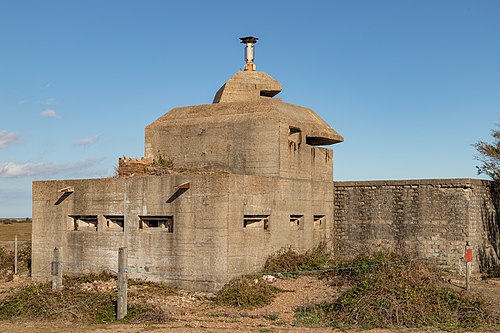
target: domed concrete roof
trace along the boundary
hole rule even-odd
[[[272,119],[280,123],[284,122],[294,127],[299,127],[306,136],[308,145],[329,145],[344,141],[343,137],[333,129],[311,109],[283,102],[279,99],[270,98],[281,92],[282,87],[280,83],[266,73],[254,71],[239,71],[224,84],[215,95],[213,104],[200,105],[175,108],[164,115],[148,126],[149,129],[167,126],[176,126],[191,125],[202,122],[203,124],[218,123],[216,124],[247,121],[252,122],[264,119]]]
[[[238,71],[235,75],[228,80],[217,92],[212,103],[217,103],[241,101],[255,99],[261,96],[272,97],[281,92],[282,88],[281,84],[265,72],[251,71]]]

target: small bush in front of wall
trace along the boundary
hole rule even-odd
[[[216,295],[216,303],[222,305],[227,305],[245,308],[255,308],[270,304],[277,294],[284,291],[267,283],[259,276],[248,275],[234,279],[227,283]]]
[[[249,275],[234,279],[225,285],[217,294],[216,299],[216,303],[224,305],[228,305],[246,308],[255,308],[270,304],[277,295],[284,290],[271,285],[264,281],[261,273],[257,275]],[[330,262],[330,257],[325,247],[322,243],[321,245],[311,250],[301,254],[290,248],[284,248],[278,251],[267,259],[263,269],[263,273],[273,274],[278,273],[283,276],[295,276],[306,271],[318,270],[323,268]]]
[[[330,262],[330,255],[323,243],[317,247],[304,253],[299,253],[291,248],[283,248],[267,259],[263,269],[264,272],[289,274],[292,275],[306,271],[312,271],[324,269]]]
[[[431,327],[448,330],[461,329],[476,329],[486,327],[496,327],[500,322],[489,310],[486,303],[480,299],[464,292],[457,292],[442,284],[440,277],[440,272],[428,261],[403,261],[400,256],[386,253],[378,253],[370,256],[362,256],[350,261],[343,261],[337,264],[338,267],[359,267],[354,269],[334,271],[326,273],[322,276],[337,286],[342,285],[348,287],[337,299],[330,302],[300,308],[296,310],[296,318],[303,323],[319,323],[328,324],[338,328],[360,328],[364,329],[402,327],[410,328]],[[386,262],[396,262],[401,261],[397,264],[377,265]]]

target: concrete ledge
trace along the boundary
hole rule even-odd
[[[423,185],[430,185],[434,186],[439,185],[450,185],[459,187],[462,186],[468,186],[475,185],[486,186],[492,183],[492,181],[486,180],[467,178],[454,178],[450,179],[425,179],[403,180],[377,180],[355,181],[334,181],[334,187],[353,187],[376,186],[386,186]]]

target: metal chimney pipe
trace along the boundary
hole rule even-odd
[[[238,38],[242,41],[240,42],[246,44],[245,51],[245,63],[244,70],[247,71],[254,71],[256,70],[256,66],[253,62],[255,53],[253,44],[257,43],[258,38],[252,36],[248,36],[246,37]]]

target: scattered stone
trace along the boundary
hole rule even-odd
[[[275,276],[271,275],[264,275],[263,278],[266,283],[271,284],[277,281],[278,280]]]

